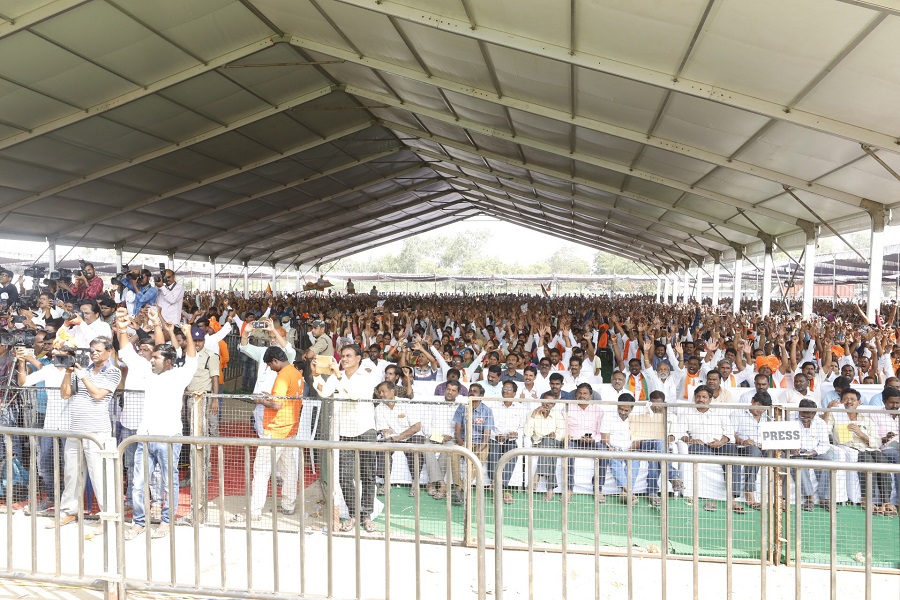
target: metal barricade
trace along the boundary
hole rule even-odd
[[[744,565],[754,562],[735,558],[735,499],[729,493],[725,502],[724,560],[701,556],[702,519],[699,487],[695,488],[690,508],[692,552],[683,559],[690,560],[690,573],[682,560],[672,563],[671,539],[673,499],[663,494],[658,518],[659,548],[637,547],[634,525],[634,502],[624,501],[627,516],[624,553],[625,565],[609,569],[613,559],[606,558],[607,569],[601,569],[601,555],[613,555],[601,544],[602,511],[597,488],[593,497],[593,539],[590,549],[580,548],[573,554],[569,546],[569,528],[566,516],[570,508],[568,495],[561,494],[562,513],[560,554],[559,585],[548,586],[561,598],[569,598],[572,576],[571,557],[578,556],[583,568],[585,555],[592,559],[593,590],[589,590],[583,580],[571,597],[605,597],[610,591],[603,586],[604,578],[613,589],[625,584],[627,597],[667,597],[671,587],[679,598],[686,595],[685,582],[689,579],[692,596],[723,597],[717,583],[705,589],[701,585],[701,562],[725,562],[725,598],[731,598],[735,589],[740,589],[740,597],[766,597],[769,592],[768,576],[782,574],[786,571],[772,572],[771,507],[775,500],[771,479],[785,477],[785,494],[790,497],[792,486],[800,486],[801,469],[820,469],[832,472],[849,468],[847,464],[832,461],[779,459],[730,457],[726,464],[744,467],[759,467],[762,478],[760,510],[749,524],[759,531],[758,570],[754,576]],[[832,485],[829,501],[830,547],[828,583],[832,599],[838,596],[838,572],[863,571],[865,598],[896,592],[897,563],[888,569],[873,569],[873,521],[871,497],[867,498],[864,508],[865,541],[860,553],[864,566],[856,569],[840,568],[837,554],[838,526],[836,520],[839,508]],[[528,490],[528,529],[527,562],[521,571],[529,574],[525,583],[520,576],[511,580],[504,577],[504,561],[516,560],[519,553],[503,551],[509,546],[504,536],[505,516],[504,502],[494,502],[495,595],[500,600],[506,590],[531,599],[546,596],[547,589],[536,589],[534,574],[543,572],[535,567],[535,546],[533,538],[534,493]],[[519,448],[503,454],[498,463],[498,471],[506,464],[521,457],[558,460],[572,458],[589,459],[596,465],[601,461],[623,460],[627,468],[639,461],[659,461],[664,469],[673,456],[665,453],[599,451],[568,449]],[[820,570],[803,570],[804,519],[801,503],[794,503],[792,511],[794,546],[792,581],[796,600],[802,598],[804,574],[821,582]],[[720,457],[694,454],[678,456],[678,460],[689,465],[696,475],[702,465],[723,466]],[[861,463],[852,468],[864,474],[870,486],[873,472],[900,474],[900,465]],[[659,577],[652,576],[645,558],[658,558]],[[495,500],[502,492],[502,481],[493,482]],[[783,587],[786,579],[781,576],[773,587]],[[640,578],[635,578],[637,561],[641,561]],[[726,482],[731,484],[731,470],[725,470]],[[886,576],[875,581],[873,573],[882,573]],[[889,526],[897,530],[897,520],[891,520]],[[894,534],[889,550],[896,549]],[[735,569],[743,569],[736,580]]]
[[[110,524],[118,515],[110,511],[91,514],[86,510],[84,493],[74,497],[77,507],[74,513],[76,527],[67,527],[68,516],[61,513],[58,500],[62,498],[66,470],[64,458],[67,453],[70,461],[68,465],[70,480],[88,479],[85,455],[86,446],[102,460],[101,481],[95,482],[94,491],[99,499],[112,503],[110,482],[117,466],[114,442],[111,438],[101,439],[94,435],[65,431],[0,427],[0,438],[6,458],[2,468],[4,515],[0,522],[5,529],[6,543],[0,556],[4,577],[29,581],[84,587],[107,591],[113,589],[115,577],[110,577],[111,549],[109,538]],[[42,493],[37,466],[41,458],[41,440],[49,440],[43,447],[45,452],[49,446],[52,480],[51,492],[57,500],[54,510],[47,512],[39,510]],[[26,456],[16,456],[16,461],[12,460],[14,438],[24,439],[28,448]],[[17,480],[16,464],[29,465],[26,485]],[[99,520],[99,526],[88,523]]]
[[[334,472],[334,451],[351,454],[352,462],[356,515],[361,515],[361,470],[368,467],[360,453],[380,451],[409,451],[409,444],[340,442],[290,439],[169,437],[133,436],[119,446],[120,457],[132,443],[143,445],[145,457],[153,452],[151,445],[160,444],[169,457],[168,494],[175,496],[173,459],[176,444],[190,445],[193,463],[201,445],[219,458],[214,476],[223,489],[225,484],[224,449],[234,446],[243,452],[244,495],[211,504],[204,524],[197,495],[191,495],[187,518],[179,520],[177,510],[172,510],[168,539],[154,545],[147,527],[141,540],[127,541],[124,518],[117,521],[118,577],[124,590],[249,598],[294,598],[298,595],[362,598],[364,592],[383,587],[384,598],[390,598],[392,590],[402,597],[434,597],[438,577],[425,568],[439,557],[438,546],[419,544],[399,544],[393,539],[391,519],[393,512],[389,495],[383,508],[383,524],[377,533],[365,532],[358,517],[348,536],[335,531],[334,498],[340,489],[333,478],[318,489],[299,484],[293,514],[284,514],[277,505],[277,486],[272,486],[271,514],[253,515],[253,491],[265,495],[268,484],[278,476],[277,453],[298,452],[298,472],[305,472],[305,449],[321,450],[329,472]],[[485,598],[485,546],[484,477],[476,456],[464,448],[424,445],[414,448],[423,454],[443,452],[468,461],[475,481],[476,532],[476,580],[470,585],[480,599]],[[439,574],[446,584],[446,598],[458,595],[461,567],[455,565],[468,559],[453,550],[452,540],[448,537],[444,546],[446,572]],[[346,577],[349,555],[354,557],[354,577]],[[420,503],[420,486],[411,487],[415,507]],[[119,482],[119,514],[125,514]],[[200,471],[194,470],[192,487],[196,487]],[[145,497],[151,492],[145,479],[143,486]],[[307,497],[318,492],[319,503]],[[282,494],[290,484],[286,475]],[[453,514],[447,497],[447,514]],[[310,504],[319,510],[307,513]],[[380,561],[384,568],[370,568]]]

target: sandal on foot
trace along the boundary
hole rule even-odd
[[[152,530],[151,535],[151,539],[159,539],[168,536],[170,529],[168,523],[163,523],[158,525],[156,529]]]
[[[356,520],[352,517],[342,522],[339,529],[342,532],[349,532],[353,530],[356,524]]]
[[[366,532],[371,533],[376,531],[376,526],[371,519],[366,518],[362,520],[361,524],[363,528]]]

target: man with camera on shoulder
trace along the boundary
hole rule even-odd
[[[103,292],[103,280],[95,274],[94,264],[81,260],[81,269],[74,272],[74,276],[75,286],[69,286],[62,278],[58,282],[59,287],[68,291],[77,298],[93,300],[97,299]]]

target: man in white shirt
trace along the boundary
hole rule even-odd
[[[799,420],[801,424],[801,446],[799,450],[789,450],[789,458],[796,459],[833,460],[833,454],[829,440],[829,430],[823,419],[816,418],[818,404],[810,399],[802,399],[800,405]],[[831,510],[830,497],[831,471],[823,469],[816,471],[809,469],[801,469],[801,493],[803,500],[801,508],[806,511],[812,511],[815,505],[814,494],[818,495],[820,506],[826,510]],[[813,489],[813,476],[817,477],[818,488]]]
[[[196,351],[191,336],[187,336],[184,367],[175,368],[176,354],[174,347],[169,344],[160,344],[154,347],[150,362],[151,371],[141,421],[136,435],[173,437],[182,435],[182,422],[181,417],[184,391],[190,382],[197,367]],[[138,443],[134,453],[133,492],[132,500],[133,510],[132,527],[125,532],[125,540],[131,540],[145,531],[144,480],[144,452],[148,452],[149,474],[159,465],[164,499],[160,524],[150,536],[156,538],[169,534],[171,506],[177,508],[179,493],[179,479],[176,472],[169,484],[169,462],[177,460],[181,450],[181,443],[170,444],[166,443],[152,442],[147,444]],[[120,348],[120,358],[131,368],[144,369],[145,359],[136,353],[128,338],[128,318],[124,311],[117,314],[117,329]],[[151,319],[155,327],[159,326],[159,315],[152,315]]]
[[[626,452],[636,450],[639,446],[639,442],[632,441],[631,436],[629,419],[634,407],[635,399],[631,393],[626,392],[619,396],[617,410],[615,415],[611,415],[603,421],[601,439],[608,444],[609,450]],[[630,473],[628,460],[613,459],[608,462],[616,484],[622,491],[622,496],[626,503],[637,504],[637,498],[633,492],[638,469],[634,461],[630,461]]]
[[[525,424],[525,409],[523,405],[514,403],[516,388],[515,381],[508,380],[503,383],[502,390],[503,401],[492,406],[494,418],[494,430],[491,435],[489,457],[487,465],[488,475],[493,485],[497,463],[502,455],[516,448]],[[505,464],[502,473],[503,503],[510,504],[514,502],[514,498],[508,490],[509,482],[516,464],[514,459]]]
[[[110,326],[100,318],[100,309],[98,303],[93,300],[81,300],[78,305],[82,315],[77,315],[67,321],[67,326],[73,335],[76,348],[88,348],[92,340],[98,337],[112,338],[112,332]]]
[[[689,454],[713,454],[725,457],[737,455],[737,448],[732,441],[734,435],[733,428],[726,412],[708,407],[712,400],[712,391],[707,385],[699,385],[694,389],[693,400],[698,406],[685,408],[679,419],[681,430],[680,438],[688,447]],[[740,468],[732,463],[732,493],[734,497],[740,497]],[[708,501],[704,505],[704,510],[713,511],[717,509],[717,503]],[[734,503],[734,511],[739,513],[745,511],[740,504]],[[727,468],[724,458],[723,469]]]
[[[733,410],[732,423],[735,435],[735,442],[740,456],[748,456],[754,458],[760,458],[764,455],[760,445],[761,437],[759,429],[761,424],[770,421],[767,411],[772,405],[772,399],[766,391],[760,391],[755,394],[751,400],[751,406],[746,410]],[[744,492],[747,505],[758,511],[761,505],[755,500],[756,481],[760,466],[740,466],[741,476],[740,485]]]
[[[341,441],[354,442],[376,442],[374,403],[370,401],[380,380],[377,374],[360,367],[362,351],[357,344],[348,344],[341,349],[341,370],[335,360],[331,360],[331,375],[324,382],[320,376],[315,377],[315,386],[320,396],[350,400],[336,402],[335,415],[336,426]],[[359,524],[367,532],[375,532],[375,526],[371,519],[374,505],[375,487],[375,459],[373,451],[358,451],[361,495],[358,515],[356,504],[356,462],[357,452],[353,450],[341,450],[339,456],[339,481],[350,518],[341,525],[341,531],[350,532]]]
[[[379,441],[394,443],[424,443],[426,438],[421,434],[422,423],[410,414],[410,406],[396,402],[396,386],[384,380],[376,388],[376,396],[382,401],[375,409],[376,430]],[[385,495],[386,489],[390,489],[393,453],[384,453],[378,452],[376,473],[383,479],[383,484],[378,489],[377,495]],[[424,463],[421,453],[411,452],[404,452],[411,480],[410,496],[414,496],[419,479],[419,474]]]
[[[157,303],[163,318],[166,322],[174,324],[181,322],[182,311],[182,307],[185,291],[181,283],[176,281],[175,274],[171,269],[164,270],[164,279],[156,279],[155,284],[158,289]]]
[[[457,398],[460,392],[461,385],[458,380],[450,379],[444,385],[444,401],[436,403],[430,407],[430,412],[425,433],[431,443],[451,446],[455,445],[455,429],[453,418],[457,409]],[[437,499],[443,499],[446,495],[447,488],[445,479],[448,465],[451,465],[451,481],[453,485],[458,485],[460,481],[459,460],[451,460],[452,454],[443,452],[439,455],[433,452],[429,452],[425,454],[429,481],[426,487],[427,493]]]

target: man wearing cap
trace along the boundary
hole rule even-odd
[[[320,319],[311,321],[310,328],[311,326],[310,335],[313,340],[313,344],[308,349],[304,357],[309,360],[313,360],[315,356],[324,356],[333,357],[334,353],[334,346],[331,337],[325,333],[326,323]]]

